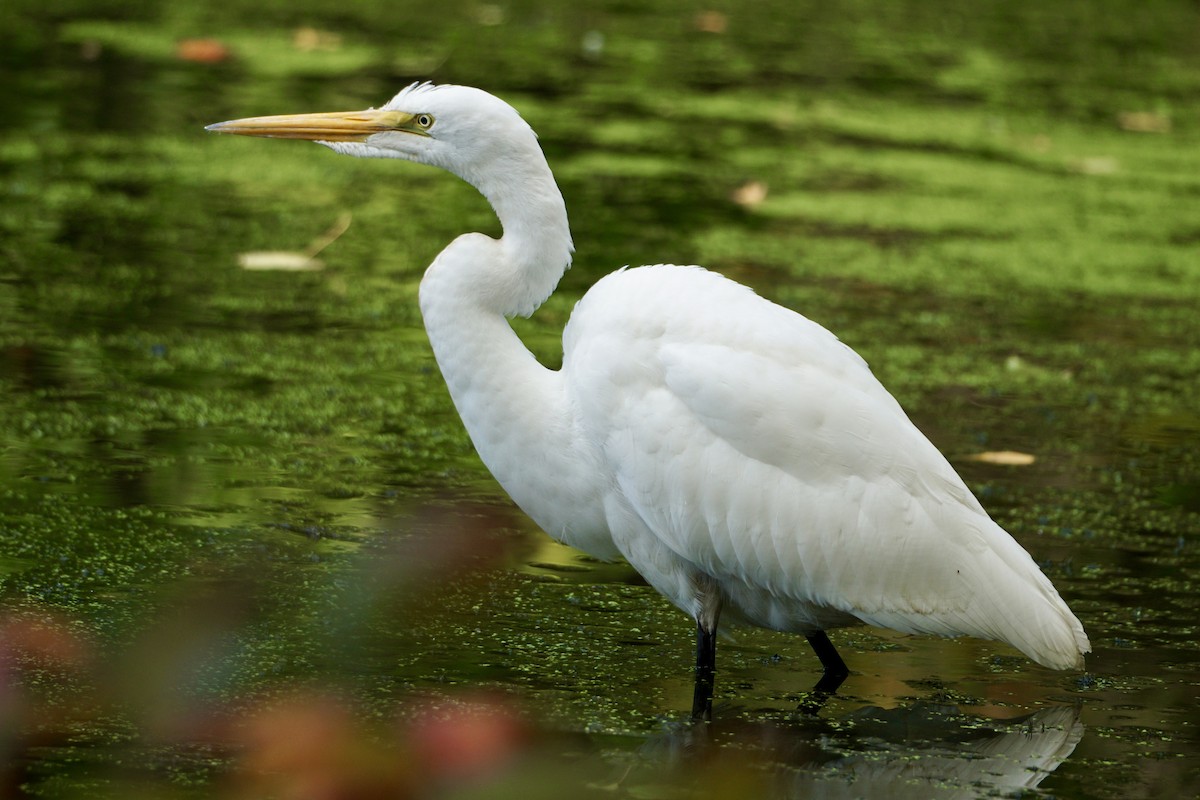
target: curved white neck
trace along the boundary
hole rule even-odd
[[[540,365],[508,325],[507,316],[531,313],[553,290],[569,263],[571,246],[565,206],[543,159],[539,159],[543,174],[524,174],[515,185],[527,190],[519,197],[472,180],[488,196],[505,229],[500,241],[480,234],[465,234],[450,244],[427,270],[420,287],[420,305],[433,351],[456,407],[483,462],[518,505],[550,535],[601,556],[614,555],[589,542],[605,529],[601,507],[601,489],[577,438],[572,409],[561,374]]]
[[[458,281],[456,294],[479,297],[480,304],[505,316],[528,316],[549,297],[570,264],[573,249],[565,203],[536,140],[530,139],[528,148],[517,148],[513,154],[490,163],[486,172],[463,174],[463,178],[477,188],[491,204],[502,225],[504,233],[493,253],[457,252],[464,238],[470,241],[469,250],[482,246],[472,237],[461,237],[441,253],[430,268],[430,272],[442,269],[453,270]]]

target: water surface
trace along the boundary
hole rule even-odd
[[[987,4],[967,17],[954,4],[800,4],[733,12],[663,2],[578,13],[574,6],[471,6],[464,15],[407,4],[277,9],[99,6],[68,20],[28,3],[1,12],[0,157],[0,747],[2,791],[44,797],[299,796],[308,786],[341,786],[345,796],[400,796],[418,786],[464,795],[738,796],[969,796],[1028,792],[1065,797],[1187,797],[1200,792],[1197,629],[1200,320],[1197,15],[1186,3],[1164,3],[1132,20],[1117,4]],[[202,125],[237,116],[375,106],[412,79],[478,84],[513,101],[538,130],[570,208],[579,257],[554,298],[518,331],[545,364],[557,364],[560,332],[574,302],[600,275],[627,263],[705,263],[828,326],[861,353],[1002,523],[1036,558],[1087,627],[1094,648],[1085,673],[1051,673],[995,643],[910,637],[865,627],[832,634],[854,674],[816,713],[804,704],[819,667],[803,638],[746,630],[722,646],[715,724],[690,728],[692,625],[621,564],[600,564],[551,542],[510,504],[477,460],[448,399],[420,326],[415,290],[425,264],[460,231],[498,229],[484,201],[450,177],[409,165],[344,159],[308,144],[208,137]],[[242,270],[239,254],[305,250],[350,220],[312,272]],[[1033,456],[1023,467],[976,460],[994,450]]]

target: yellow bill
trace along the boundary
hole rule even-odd
[[[362,142],[372,135],[393,131],[399,131],[424,135],[429,126],[428,115],[373,109],[353,112],[334,112],[255,117],[222,122],[206,126],[208,131],[249,136],[332,142]]]

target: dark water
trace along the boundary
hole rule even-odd
[[[48,797],[381,797],[423,793],[471,796],[947,796],[1176,797],[1200,792],[1198,609],[1200,289],[1198,250],[1200,31],[1193,7],[1165,2],[1133,18],[1116,4],[986,4],[969,16],[951,4],[802,4],[737,12],[662,3],[591,11],[527,5],[450,8],[294,5],[273,12],[103,5],[69,16],[21,2],[0,17],[0,555],[0,794]],[[908,637],[864,627],[832,634],[853,675],[817,713],[799,711],[819,667],[803,638],[746,630],[721,646],[715,723],[690,727],[692,626],[623,565],[598,564],[551,542],[507,502],[475,457],[447,397],[421,330],[414,294],[423,266],[459,231],[496,229],[486,204],[450,177],[402,165],[352,161],[300,143],[217,141],[202,125],[236,116],[368,106],[418,77],[480,85],[511,99],[537,127],[570,207],[579,256],[557,295],[518,331],[552,365],[570,306],[598,276],[624,263],[703,262],[824,323],[861,352],[995,515],[1037,559],[1086,626],[1094,647],[1085,674],[1045,671],[997,644]],[[316,271],[243,270],[239,254],[305,250],[332,238]],[[998,450],[1034,456],[1022,467],[976,460]]]

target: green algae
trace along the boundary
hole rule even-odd
[[[589,736],[585,773],[620,795],[668,792],[653,781],[621,785],[603,773],[646,769],[635,751],[678,717],[690,698],[690,625],[623,567],[598,565],[552,545],[509,506],[470,450],[421,331],[415,291],[424,264],[462,230],[499,231],[486,203],[462,183],[406,164],[349,160],[304,143],[219,140],[201,129],[226,117],[375,106],[412,78],[480,84],[514,101],[538,131],[569,205],[578,255],[557,296],[517,329],[543,362],[558,364],[560,331],[576,299],[599,276],[627,263],[705,263],[828,326],[861,353],[1007,528],[1030,549],[1085,622],[1096,650],[1083,677],[1047,673],[987,643],[913,639],[862,629],[834,634],[859,680],[824,712],[836,731],[852,730],[860,707],[946,699],[993,717],[1061,701],[1082,703],[1087,736],[1042,788],[1063,797],[1194,794],[1195,731],[1182,721],[1194,703],[1200,348],[1197,136],[1195,8],[1167,1],[1135,15],[1119,3],[987,4],[969,13],[948,4],[804,3],[737,9],[701,24],[686,4],[470,8],[467,15],[411,4],[275,4],[270,8],[97,4],[68,18],[28,1],[0,8],[0,105],[0,602],[6,612],[62,614],[70,634],[93,642],[98,664],[67,680],[52,672],[22,672],[23,686],[58,712],[101,694],[117,707],[72,721],[71,736],[37,756],[27,790],[43,796],[123,796],[131,760],[161,796],[210,794],[237,761],[193,742],[161,744],[162,710],[244,707],[302,686],[338,687],[369,720],[407,714],[414,695],[485,689],[509,695],[542,715],[544,729]],[[750,725],[787,717],[817,672],[803,640],[749,631],[723,649],[721,714]],[[323,251],[320,273],[251,273],[236,266],[241,252],[304,249],[347,214],[351,227]],[[179,40],[219,36],[234,57],[208,66],[177,59]],[[969,461],[980,450],[1019,450],[1037,458],[1025,469]],[[817,751],[830,729],[798,728],[786,740]],[[298,27],[337,34],[315,51],[296,47]],[[872,753],[874,739],[843,735],[837,753]],[[739,186],[762,183],[762,201],[737,201]],[[115,672],[146,676],[140,687],[110,678]],[[763,754],[732,734],[726,746]]]

